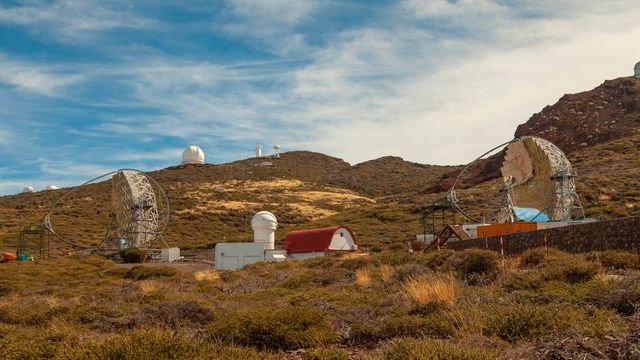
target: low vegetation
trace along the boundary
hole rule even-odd
[[[0,265],[0,345],[5,359],[42,359],[205,358],[380,359],[465,359],[524,358],[531,346],[557,348],[564,341],[575,347],[563,349],[583,358],[589,351],[638,355],[632,341],[640,312],[640,274],[631,259],[636,254],[604,252],[579,255],[552,250],[534,249],[503,264],[493,253],[482,251],[415,253],[385,251],[365,256],[334,256],[274,264],[258,263],[237,271],[196,270],[192,274],[168,267],[141,265],[129,269],[95,256]],[[623,265],[611,266],[612,258]]]

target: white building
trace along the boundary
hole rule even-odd
[[[215,245],[215,261],[216,269],[236,269],[244,267],[246,265],[262,261],[267,261],[278,262],[286,259],[286,250],[275,250],[275,232],[278,226],[277,219],[274,214],[267,211],[260,211],[253,216],[252,221],[252,228],[254,232],[254,242],[250,243],[246,242],[242,243],[220,243]]]
[[[182,158],[182,164],[204,164],[205,158],[204,153],[200,147],[196,145],[190,145],[183,151]]]

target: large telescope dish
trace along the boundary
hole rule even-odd
[[[476,222],[481,222],[470,215],[462,207],[456,192],[456,187],[467,171],[486,156],[499,150],[504,149],[504,157],[501,164],[502,185],[500,189],[503,198],[501,206],[495,218],[495,222],[528,221],[566,221],[576,218],[584,218],[584,212],[576,192],[575,181],[575,174],[569,161],[564,153],[557,146],[546,140],[538,137],[529,136],[518,138],[493,148],[465,166],[454,182],[449,191],[448,197],[453,200],[453,206],[470,220]]]
[[[81,185],[72,189],[63,195],[52,205],[43,222],[46,228],[59,240],[77,249],[113,249],[123,247],[151,248],[162,240],[169,221],[169,201],[162,187],[149,175],[141,171],[133,169],[120,169],[97,177],[88,181]],[[69,199],[75,194],[81,192],[84,187],[109,177],[112,176],[111,206],[109,212],[110,224],[106,224],[106,230],[102,232],[103,236],[95,243],[82,243],[71,237],[64,235],[54,227],[54,213],[63,214],[69,206],[63,203],[65,199]],[[87,228],[84,226],[75,225],[79,228]]]

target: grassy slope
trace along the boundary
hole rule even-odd
[[[348,257],[329,256],[308,261],[273,264],[256,264],[234,272],[205,271],[189,273],[161,267],[125,269],[98,258],[69,258],[31,263],[6,263],[0,273],[0,345],[5,359],[30,358],[139,358],[144,355],[159,358],[189,357],[262,358],[334,359],[359,358],[417,359],[450,358],[492,359],[499,355],[506,358],[535,358],[536,353],[553,352],[565,354],[565,358],[581,357],[595,350],[613,356],[617,350],[627,350],[624,340],[633,335],[632,329],[636,328],[640,294],[637,256],[631,254],[613,253],[589,257],[552,252],[547,256],[541,251],[531,253],[520,259],[510,259],[502,266],[496,254],[479,251],[454,253],[444,252],[427,254],[385,252],[370,256]],[[628,270],[617,270],[614,277],[600,263],[624,265]],[[288,351],[302,349],[296,356]]]

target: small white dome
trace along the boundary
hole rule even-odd
[[[204,153],[199,146],[193,145],[189,145],[184,151],[182,155],[182,164],[203,164],[205,159]]]
[[[280,145],[279,144],[275,144],[274,147],[275,150],[280,150]]]
[[[22,193],[33,193],[35,191],[33,187],[31,186],[27,186],[23,188]]]
[[[55,190],[59,188],[55,185],[49,185],[44,189],[47,190]]]
[[[640,78],[640,62],[636,63],[636,64],[634,68],[634,76],[638,78]]]
[[[278,225],[276,216],[270,212],[266,211],[260,211],[253,216],[251,224],[252,224],[252,229],[262,228],[266,228],[276,230]]]

